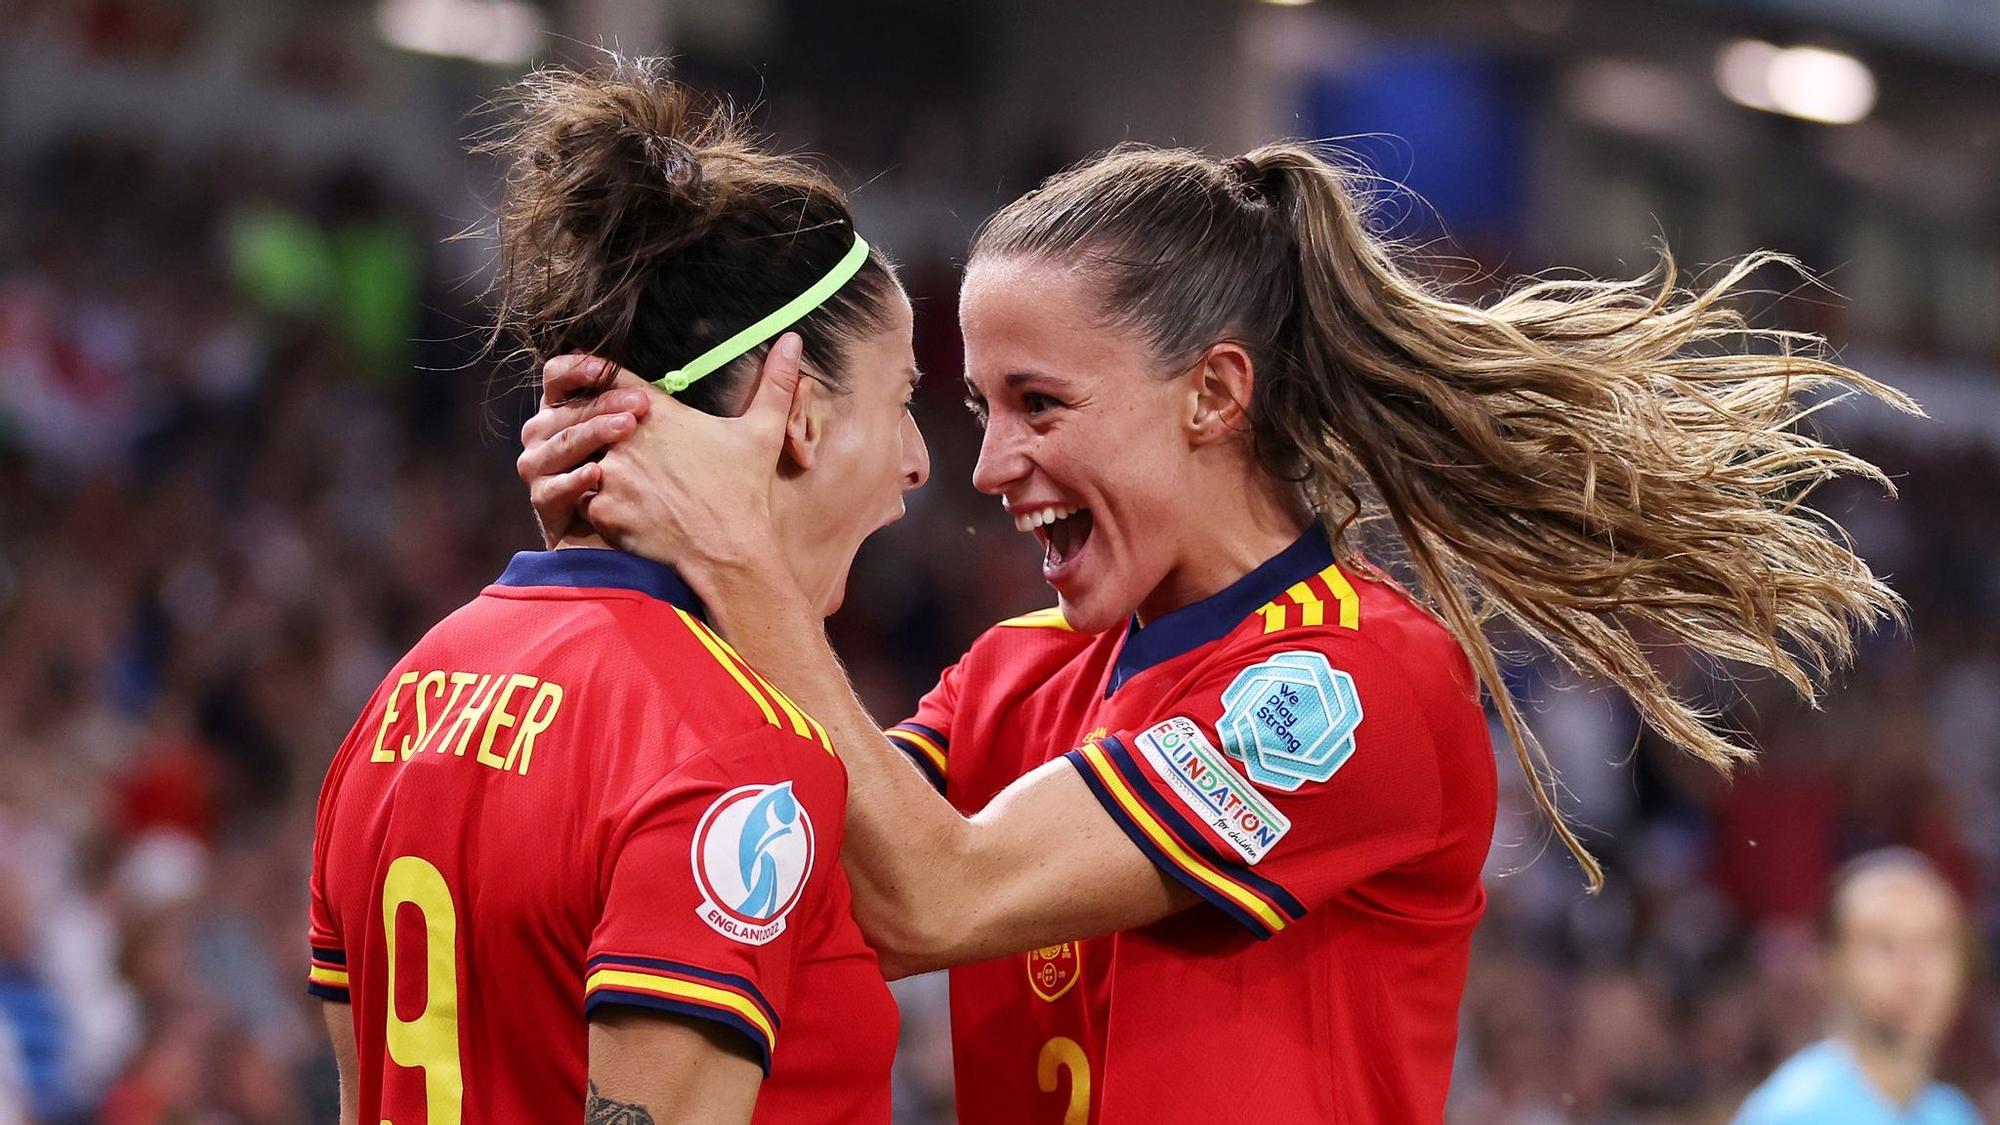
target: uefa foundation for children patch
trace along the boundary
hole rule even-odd
[[[1322,653],[1299,651],[1282,653],[1241,672],[1221,698],[1225,708],[1217,727],[1226,751],[1243,762],[1250,779],[1257,784],[1294,792],[1307,782],[1326,782],[1344,765],[1355,749],[1355,732],[1364,716],[1352,676],[1332,667]]]

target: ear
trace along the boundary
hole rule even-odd
[[[814,468],[819,447],[824,440],[827,421],[833,406],[832,396],[823,382],[809,376],[802,376],[791,400],[784,433],[783,454],[791,469],[801,472]]]
[[[1214,444],[1248,428],[1247,416],[1255,384],[1254,364],[1247,349],[1234,341],[1222,341],[1211,346],[1191,373],[1192,408],[1189,423],[1190,442],[1197,446]]]

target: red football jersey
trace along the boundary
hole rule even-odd
[[[1498,799],[1492,749],[1467,659],[1447,632],[1390,584],[1343,574],[1317,528],[1226,590],[1150,623],[1093,637],[1073,633],[1052,610],[991,629],[923,701],[915,718],[889,731],[969,814],[1031,768],[1066,755],[1111,816],[1153,863],[1212,903],[1146,927],[959,968],[950,977],[959,1110],[963,1125],[1167,1125],[1224,1121],[1438,1122],[1443,1116],[1472,931],[1485,906],[1481,877]]]
[[[319,802],[311,892],[311,992],[354,1005],[361,1120],[406,1125],[580,1121],[587,1081],[587,1012],[612,1004],[713,1021],[740,1035],[765,1065],[756,1122],[886,1122],[898,1015],[874,955],[852,919],[850,893],[839,863],[847,780],[822,728],[761,678],[706,626],[691,591],[667,568],[617,551],[566,550],[518,555],[498,582],[437,626],[390,672],[332,762]]]

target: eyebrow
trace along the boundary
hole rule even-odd
[[[1064,378],[1038,371],[1014,371],[1007,374],[1004,378],[1005,385],[1009,390],[1017,389],[1024,384],[1040,380],[1050,383],[1059,388],[1066,388],[1069,384]]]
[[[1058,390],[1069,390],[1072,386],[1071,381],[1061,376],[1038,371],[1013,371],[1003,376],[1003,382],[1007,390],[1016,390],[1024,384],[1039,381],[1049,385]],[[968,392],[975,395],[979,393],[970,375],[966,374],[964,380]]]

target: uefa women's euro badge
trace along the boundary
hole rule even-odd
[[[787,781],[779,784],[743,786],[721,795],[704,813],[697,827],[691,854],[694,877],[704,899],[697,913],[707,925],[733,940],[754,945],[766,944],[785,931],[786,917],[800,899],[813,864],[815,843],[812,822]]]
[[[1253,783],[1293,792],[1307,782],[1327,782],[1355,751],[1355,732],[1364,717],[1354,682],[1350,674],[1332,668],[1323,653],[1299,651],[1283,653],[1242,671],[1221,697],[1225,710],[1216,728],[1226,751],[1243,762]]]

